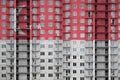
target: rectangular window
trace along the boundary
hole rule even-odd
[[[2,0],[2,4],[5,5],[6,4],[6,0]]]
[[[6,54],[6,52],[2,52],[2,56],[5,56]]]
[[[36,2],[37,1],[33,1],[33,5],[36,6],[37,5]]]
[[[70,12],[65,12],[65,17],[69,17],[70,16]]]
[[[66,10],[70,9],[70,5],[68,4],[66,4],[65,7]]]
[[[73,63],[73,66],[76,66],[76,63]]]
[[[73,80],[77,80],[76,77],[73,77]]]
[[[74,9],[77,8],[77,4],[73,4],[73,7]]]
[[[48,22],[48,26],[51,27],[53,26],[53,23],[52,22]]]
[[[85,36],[84,32],[83,34],[82,32],[80,35],[80,38],[84,38]]]
[[[32,16],[34,21],[36,21],[37,17],[38,16],[34,15]]]
[[[48,48],[53,48],[53,45],[48,45]]]
[[[84,77],[80,77],[80,80],[84,80]]]
[[[73,13],[73,16],[77,16],[77,12],[75,10]]]
[[[6,67],[2,67],[2,70],[6,70]]]
[[[74,59],[76,59],[78,57],[74,55],[73,58]]]
[[[115,10],[115,5],[113,4],[111,4],[111,9],[114,10]],[[120,7],[120,6],[118,7],[119,9]]]
[[[6,63],[6,59],[2,59],[2,63]]]
[[[45,74],[40,74],[40,77],[45,77]]]
[[[40,55],[45,55],[45,52],[40,52]]]
[[[84,73],[84,70],[80,70],[80,74]]]
[[[48,8],[48,12],[53,12],[53,8]]]
[[[6,77],[6,74],[2,74],[2,77]]]
[[[53,53],[52,52],[48,52],[48,55],[53,55]]]
[[[53,59],[48,59],[48,62],[51,63],[53,62]]]
[[[6,12],[6,8],[2,8],[2,12]]]
[[[6,45],[2,45],[2,48],[6,48]]]
[[[77,23],[77,19],[73,19],[73,23]]]
[[[59,6],[60,5],[60,1],[56,1],[56,6]]]
[[[2,27],[5,27],[6,25],[6,23],[4,22],[2,22]]]
[[[82,55],[80,55],[80,59],[84,59],[84,56]]]
[[[84,66],[84,63],[80,63],[80,66]]]
[[[45,8],[40,8],[40,12],[45,12]]]
[[[6,41],[6,37],[2,37],[2,41]]]
[[[44,27],[45,25],[44,21],[43,23],[42,21],[40,24],[41,27]]]
[[[88,10],[91,10],[92,9],[92,5],[90,4],[88,4]]]
[[[80,16],[84,16],[85,14],[84,10],[83,12],[82,10],[80,13]]]
[[[53,1],[52,0],[48,0],[48,5],[52,5],[53,3]]]
[[[45,59],[40,59],[40,62],[43,63],[45,62]]]
[[[40,70],[45,70],[45,68],[46,67],[42,66],[41,65]]]
[[[12,1],[10,1],[10,6],[13,6],[14,0]]]
[[[14,34],[14,31],[12,30],[10,30],[10,34]]]
[[[48,74],[48,77],[53,77],[53,74]]]
[[[45,30],[40,30],[40,34],[44,34],[45,32]]]
[[[85,23],[85,19],[80,19],[80,23]]]
[[[35,8],[33,8],[32,11],[35,15],[37,11],[37,9]]]
[[[65,0],[66,3],[70,2],[70,0]]]
[[[60,9],[59,8],[55,8],[55,11],[58,15],[60,13]]]
[[[68,24],[70,23],[70,19],[65,19],[65,23]]]
[[[10,14],[14,14],[14,8],[10,8]]]
[[[44,5],[44,0],[40,0],[40,5]]]
[[[73,74],[77,73],[76,72],[76,70],[73,70]]]
[[[80,7],[82,9],[84,9],[84,4],[81,4]]]
[[[52,20],[54,18],[52,17],[54,16],[50,15],[49,14],[48,19]]]
[[[48,70],[53,70],[53,67],[52,66],[48,66]]]
[[[84,26],[80,26],[80,30],[85,30],[85,27]]]

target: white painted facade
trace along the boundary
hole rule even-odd
[[[52,40],[40,40],[38,41],[34,41],[36,42],[31,41],[31,46],[32,44],[31,51],[32,51],[31,58],[31,80],[48,80],[46,79],[52,80],[75,80],[76,77],[76,80],[94,80],[95,72],[95,67],[100,68],[105,68],[105,65],[101,63],[96,66],[95,65],[95,61],[100,61],[105,61],[105,58],[102,56],[100,56],[95,60],[95,55],[97,54],[93,51],[95,51],[95,42],[93,41],[76,40],[66,41],[60,41],[56,43],[56,41]],[[1,48],[0,53],[0,69],[1,67],[0,74],[0,79],[3,80],[15,80],[15,75],[10,78],[10,74],[17,74],[16,69],[17,68],[13,68],[12,70],[10,70],[10,66],[12,66],[16,67],[17,65],[16,63],[15,65],[17,58],[15,57],[15,53],[14,56],[11,49],[10,51],[10,43],[9,41],[1,41],[0,44]],[[115,76],[115,80],[119,80],[119,66],[120,64],[119,59],[120,53],[119,55],[120,45],[120,41],[109,41],[109,56],[110,58],[108,62],[109,62],[109,76],[113,76]],[[19,55],[19,65],[21,65],[18,70],[21,75],[19,77],[20,80],[27,80],[26,73],[27,75],[27,66],[26,68],[27,63],[26,59],[28,58],[26,52],[25,53],[26,49],[25,43],[26,42],[21,40],[21,44],[19,48],[20,48],[21,51]],[[97,74],[103,76],[101,75],[105,76],[104,71],[100,70]],[[104,47],[103,50],[97,52],[103,53],[104,51]],[[56,74],[60,74],[58,79],[57,78]],[[104,43],[102,44],[97,44],[100,46],[104,45]],[[37,73],[36,76],[36,77],[32,74]],[[3,74],[6,74],[6,77],[1,77],[5,75]],[[13,51],[15,51],[14,47],[13,46]],[[59,67],[59,69],[55,69],[57,68],[58,65]],[[112,80],[112,78],[110,77],[109,80]],[[100,80],[104,80],[102,78],[102,76]],[[61,46],[56,46],[56,44]],[[52,69],[48,69],[51,67],[52,67]],[[35,68],[35,64],[36,66],[36,71]],[[93,77],[93,78],[90,78],[90,76]],[[12,62],[9,60],[13,60]],[[2,67],[6,67],[6,69],[4,68]],[[11,45],[15,45],[13,44],[11,44]],[[5,46],[6,44],[6,47],[3,47]],[[6,59],[6,63],[5,61]]]

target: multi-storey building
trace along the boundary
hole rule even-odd
[[[0,0],[0,80],[48,80],[46,79],[53,80],[120,80],[120,59],[119,61],[120,55],[120,0]]]

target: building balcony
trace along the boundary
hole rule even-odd
[[[66,1],[63,1],[63,4],[66,5],[66,4],[70,4],[70,0]]]
[[[7,56],[7,59],[14,59],[14,56]]]
[[[96,45],[95,47],[103,48],[107,48],[109,46],[107,45]]]
[[[56,63],[53,65],[58,66],[62,66],[62,63]]]
[[[63,56],[71,55],[71,52],[63,51]]]
[[[89,53],[91,52],[87,52],[85,53],[86,57],[88,55],[93,55],[93,52]]]
[[[32,58],[35,59],[39,59],[41,57],[33,55]]]
[[[70,66],[64,65],[63,68],[65,70],[70,70],[72,68]]]
[[[59,56],[54,56],[55,59],[62,59],[64,57],[61,55]]]
[[[14,73],[13,69],[12,71],[7,71],[7,74],[14,74]]]
[[[93,74],[85,74],[86,77],[93,77]]]
[[[16,72],[16,74],[30,74],[30,72]]]
[[[56,77],[54,80],[64,80],[61,78],[57,79]]]
[[[14,52],[14,49],[6,49],[6,51],[10,52]]]
[[[32,52],[39,52],[41,50],[36,49],[32,49]]]
[[[8,63],[7,66],[10,67],[14,67],[14,64],[13,63],[11,64]]]
[[[35,63],[32,63],[32,66],[36,67],[40,67],[40,65]]]
[[[116,59],[111,59],[111,62],[118,62],[118,61],[117,57]]]
[[[85,69],[88,70],[92,70],[93,69],[92,65],[91,67],[86,66]]]
[[[32,41],[32,45],[33,44],[39,45],[40,43],[36,41]]]
[[[33,69],[32,68],[32,73],[40,73],[40,71],[36,69],[37,70]]]
[[[64,72],[63,77],[71,77],[71,74],[70,73],[66,73],[66,75]]]
[[[55,70],[54,73],[57,74],[62,74],[62,70]]]
[[[24,64],[20,65],[17,64],[16,67],[30,67],[30,65],[29,64],[23,65]]]
[[[65,43],[64,42],[63,47],[71,47],[71,44],[69,43]]]
[[[106,52],[96,52],[96,56],[107,56],[108,54],[108,52],[104,53]]]
[[[57,40],[55,40],[54,43],[57,44],[61,44],[62,46],[63,41]]]
[[[108,77],[108,74],[104,75],[95,75],[97,79],[98,78],[103,78]]]
[[[55,8],[62,8],[62,4],[58,5],[55,5]]]
[[[14,65],[14,62],[8,61],[5,63],[8,65]]]
[[[20,41],[16,41],[16,44],[22,45],[26,45],[30,43],[29,41],[25,40],[18,40]]]
[[[14,37],[14,34],[7,34],[7,37]]]
[[[55,48],[55,51],[63,51],[63,49],[61,48]]]
[[[16,57],[17,60],[29,60],[31,58],[27,57]]]
[[[107,70],[109,68],[102,66],[104,67],[97,67],[94,69],[99,70]]]
[[[30,50],[15,50],[18,52],[30,52]]]
[[[71,61],[68,57],[67,59],[65,55],[63,58],[63,62],[71,62]]]
[[[85,45],[87,45],[84,47],[88,48],[92,48],[93,46],[93,44],[89,45],[91,44],[86,43]]]
[[[98,62],[98,60],[94,62],[99,63],[108,63],[108,60],[102,61],[99,60]]]

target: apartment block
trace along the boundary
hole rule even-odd
[[[120,80],[120,22],[120,0],[0,0],[0,80]]]

